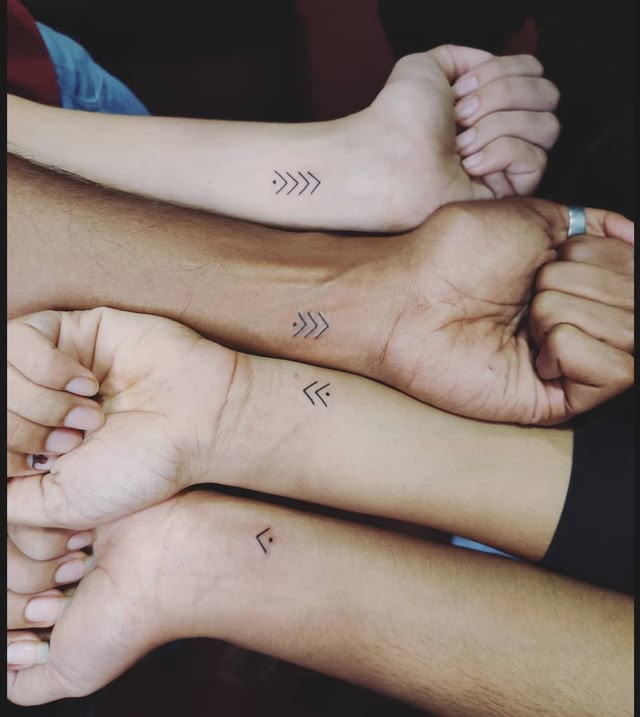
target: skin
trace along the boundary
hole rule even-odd
[[[626,717],[633,712],[632,665],[632,599],[496,557],[421,542],[398,535],[258,503],[205,494],[189,494],[98,529],[95,545],[97,567],[83,580],[52,633],[48,663],[8,673],[8,698],[19,704],[34,704],[88,694],[111,680],[155,646],[179,637],[206,636],[221,639],[385,692],[439,715],[529,717],[543,713],[557,717]],[[13,644],[37,641],[34,632],[17,631],[9,637]],[[267,528],[273,539],[264,552],[254,536]]]
[[[336,121],[301,124],[273,124],[124,116],[70,111],[41,105],[16,97],[8,96],[8,143],[13,153],[123,191],[236,217],[280,226],[348,230],[365,232],[400,231],[414,228],[441,205],[453,201],[490,198],[533,193],[546,166],[546,152],[558,138],[559,126],[554,114],[559,91],[543,77],[541,64],[532,56],[495,57],[484,51],[454,46],[446,46],[400,59],[371,107]],[[473,141],[463,148],[455,144],[456,128],[475,132]],[[476,89],[465,97],[458,79],[478,78]],[[311,196],[315,181],[307,189],[299,172],[310,172],[322,182]],[[464,113],[465,102],[478,105],[471,114]],[[274,170],[284,175],[285,186]]]
[[[32,387],[16,396],[10,383],[9,401],[17,420],[34,419],[34,408],[51,416],[50,425],[65,421],[70,401],[87,401],[59,389],[70,384],[74,375],[89,370],[100,387],[99,399],[107,420],[75,450],[57,460],[48,472],[12,480],[8,487],[9,513],[17,523],[84,528],[127,514],[197,483],[221,483],[426,525],[471,537],[535,561],[544,555],[554,533],[565,498],[571,466],[571,438],[567,432],[480,423],[443,413],[362,378],[311,366],[241,354],[209,342],[182,325],[157,317],[101,309],[87,312],[45,312],[8,323],[10,368]],[[561,260],[541,270],[530,316],[531,331],[543,347],[539,357],[547,362],[549,338],[566,325],[597,347],[633,353],[633,313],[619,308],[629,302],[633,279],[633,246],[620,240],[575,238],[564,244]],[[599,355],[587,346],[572,368],[586,376]],[[16,468],[29,461],[14,450]],[[594,286],[608,301],[594,301]],[[38,401],[23,400],[37,392]]]
[[[601,346],[587,371],[575,371],[587,337],[578,330],[560,326],[538,347],[542,360],[529,348],[533,337],[525,316],[540,268],[556,258],[567,237],[567,208],[540,200],[514,199],[450,205],[439,210],[417,229],[397,237],[345,237],[274,230],[127,197],[47,172],[10,156],[8,185],[9,317],[52,307],[81,309],[108,306],[172,317],[223,343],[248,352],[281,357],[344,370],[373,378],[444,410],[484,420],[530,424],[554,424],[567,420],[624,390],[632,383],[633,358],[613,345]],[[632,242],[633,224],[617,214],[588,209],[587,239],[609,236]],[[293,338],[298,311],[320,310],[332,327],[319,340]],[[31,290],[32,256],[47,268],[46,282]],[[540,360],[554,363],[556,369],[538,373]],[[632,301],[625,296],[623,309],[629,311]]]

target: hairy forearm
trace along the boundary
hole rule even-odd
[[[191,539],[181,551],[181,572],[188,576],[175,595],[175,580],[166,593],[176,615],[175,635],[210,635],[384,692],[442,715],[483,715],[516,717],[545,714],[561,717],[620,716],[632,714],[632,599],[498,558],[415,541],[409,538],[270,506],[191,495]],[[223,576],[211,584],[210,565],[224,556]]]
[[[330,122],[299,124],[260,123],[117,115],[72,111],[46,106],[8,95],[8,146],[12,152],[38,163],[70,172],[108,187],[172,203],[208,210],[225,215],[289,227],[378,229],[384,224],[386,176],[381,158],[376,172],[374,161],[384,155],[371,150],[365,126],[351,118]]]
[[[350,510],[417,523],[468,537],[535,561],[544,556],[560,518],[568,487],[572,460],[572,434],[569,430],[541,429],[479,422],[440,411],[372,381],[350,374],[291,362],[240,355],[222,421],[216,433],[205,479]]]
[[[348,237],[343,239],[325,234],[281,231],[128,196],[53,173],[12,156],[8,156],[8,317],[51,308],[89,309],[104,305],[177,319],[204,334],[252,352],[272,354],[354,370],[378,351],[391,324],[399,289],[387,268],[400,252],[393,238]],[[379,296],[389,295],[373,322],[363,320],[367,310],[367,287],[375,282]],[[323,327],[319,314],[331,325],[318,340],[314,340]],[[319,327],[309,336],[313,320]],[[300,334],[301,318],[308,327]]]

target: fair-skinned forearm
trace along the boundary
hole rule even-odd
[[[350,510],[417,523],[472,538],[531,560],[542,559],[553,537],[566,498],[572,462],[572,432],[567,430],[531,428],[474,421],[435,409],[372,381],[349,374],[291,362],[241,355],[208,461],[210,469],[205,479]],[[313,391],[325,386],[319,396]]]
[[[259,123],[160,117],[116,115],[53,108],[8,95],[8,145],[12,152],[38,163],[63,170],[118,190],[240,218],[288,227],[379,228],[386,223],[387,162],[384,150],[373,136],[367,136],[366,125],[347,117],[338,121],[297,124]]]
[[[193,538],[181,552],[183,581],[167,580],[167,603],[179,625],[172,636],[209,635],[388,693],[440,715],[524,717],[543,713],[557,717],[620,717],[632,714],[632,599],[509,561],[426,543],[376,530],[251,502],[226,501],[191,495]],[[213,590],[208,566],[217,560],[223,547],[207,526],[224,535],[224,553],[229,560]],[[266,554],[258,545],[254,535],[265,529]]]

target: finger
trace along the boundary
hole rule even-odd
[[[59,619],[70,600],[59,591],[51,590],[33,595],[24,595],[7,590],[7,629],[31,628],[36,629],[52,626]]]
[[[41,640],[39,636],[31,632],[17,631],[7,632],[7,666],[8,670],[13,671],[25,669],[44,664],[48,661],[49,651],[49,644]],[[8,677],[8,689],[10,690],[13,686],[15,675],[12,679]]]
[[[458,101],[454,107],[454,116],[458,124],[465,127],[470,127],[482,118],[494,112],[509,110],[519,110],[545,112],[551,112],[555,110],[559,99],[559,93],[556,87],[548,80],[543,78],[521,77],[506,77],[491,82]]]
[[[543,380],[561,379],[564,390],[566,409],[569,415],[578,415],[621,393],[633,384],[634,359],[628,353],[607,345],[588,335],[573,326],[558,324],[549,332],[537,358],[536,365],[538,373]]]
[[[610,211],[605,218],[605,227],[607,236],[618,238],[634,246],[634,223],[625,217],[619,214]]]
[[[10,411],[35,423],[50,427],[62,426],[86,431],[95,430],[104,424],[103,413],[99,405],[95,401],[63,391],[57,391],[39,386],[28,379],[12,366],[7,365],[7,407]]]
[[[33,314],[10,321],[7,325],[7,360],[24,376],[37,385],[57,390],[64,390],[83,396],[94,396],[98,390],[98,383],[93,373],[73,358],[62,352],[57,346],[62,314],[54,311]]]
[[[562,245],[558,251],[558,258],[564,261],[570,261],[598,266],[629,276],[634,276],[634,247],[626,241],[610,237],[593,237],[586,235],[573,237]]]
[[[629,311],[633,311],[634,305],[634,282],[633,278],[608,269],[588,264],[562,261],[553,261],[543,266],[538,273],[536,280],[535,287],[538,292],[553,290],[616,307]]]
[[[511,137],[500,137],[487,145],[480,151],[465,158],[462,163],[465,170],[471,177],[479,177],[498,172],[504,172],[513,189],[518,195],[526,195],[532,193],[538,185],[546,166],[547,156],[544,150],[526,141]]]
[[[621,234],[628,236],[633,233],[633,222],[618,214],[607,210],[585,207],[586,226],[585,234],[595,237],[624,238]],[[560,247],[568,240],[569,218],[569,211],[568,206],[535,198],[529,198],[524,203],[538,213],[548,224],[549,234],[554,248]],[[571,241],[575,241],[578,237],[571,237]]]
[[[481,87],[502,77],[517,76],[542,77],[544,69],[540,61],[531,55],[512,55],[508,56],[493,57],[474,67],[460,76],[453,86],[455,98],[460,98]]]
[[[65,556],[68,552],[78,551],[92,544],[94,539],[93,532],[89,531],[76,532],[62,529],[44,528],[39,528],[15,524],[9,524],[6,532],[16,548],[27,557],[37,561],[44,561]]]
[[[80,445],[83,439],[82,433],[74,429],[62,428],[53,429],[32,422],[12,412],[7,412],[7,446],[9,450],[27,454],[61,454],[69,452]]]
[[[535,296],[531,304],[529,314],[529,325],[532,336],[537,346],[542,346],[547,336],[554,326],[560,324],[571,325],[590,336],[625,352],[632,353],[634,348],[634,315],[630,312],[587,299],[577,297],[558,291],[542,291]]]
[[[29,454],[7,451],[7,477],[14,477],[31,475],[37,472],[47,472],[53,467],[56,457],[44,454]]]
[[[483,64],[495,57],[487,51],[455,45],[442,45],[431,50],[425,54],[435,61],[447,78],[450,83],[454,83],[459,77],[463,76],[471,70]]]
[[[461,156],[468,156],[479,151],[492,141],[502,136],[507,136],[521,139],[548,150],[555,144],[560,132],[560,124],[554,113],[546,112],[506,111],[504,112],[495,112],[481,119],[456,137],[456,146]]]
[[[57,559],[42,561],[35,561],[20,552],[9,539],[7,545],[7,588],[15,592],[23,594],[36,593],[61,585],[65,585],[77,582],[93,568],[93,558],[81,552],[74,552]]]
[[[483,175],[481,178],[484,183],[491,191],[494,198],[500,198],[514,195],[516,192],[503,171]]]

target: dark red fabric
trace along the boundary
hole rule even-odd
[[[17,0],[8,0],[7,5],[7,92],[48,105],[60,106],[60,94],[55,70],[46,47],[34,19],[25,7]]]

